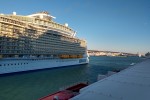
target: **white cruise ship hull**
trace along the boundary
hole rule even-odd
[[[45,58],[41,59],[4,59],[0,60],[0,74],[12,73],[16,72],[20,72],[34,70],[43,69],[50,68],[54,68],[67,66],[76,65],[85,64],[89,63],[89,61],[88,57],[86,58],[70,59],[43,59]]]

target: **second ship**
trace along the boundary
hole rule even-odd
[[[53,16],[49,15],[49,13],[45,11],[26,16],[18,15],[14,11],[13,14],[0,14],[0,74],[19,72],[33,70],[41,69],[58,67],[76,65],[89,63],[89,61],[87,51],[87,45],[86,40],[80,39],[75,36],[76,32],[70,28],[69,29],[68,24],[63,25],[57,23],[53,21]]]

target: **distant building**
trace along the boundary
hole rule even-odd
[[[88,54],[91,56],[137,56],[137,54],[125,53],[120,52],[106,51],[90,50],[88,50]]]

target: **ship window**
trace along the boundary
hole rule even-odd
[[[2,66],[1,63],[0,66]]]

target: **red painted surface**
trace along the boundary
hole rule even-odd
[[[56,92],[57,93],[51,94],[40,99],[38,100],[68,100],[73,97],[77,95],[78,93],[79,95],[79,90],[84,87],[88,85],[84,83],[80,83],[80,84],[75,85],[64,90]]]
[[[51,94],[38,100],[55,100],[54,98],[56,98],[56,95],[59,100],[68,100],[69,98],[72,98],[74,96],[75,96],[71,91],[67,91],[68,90],[60,91],[53,94]],[[56,100],[57,100],[57,99]]]

